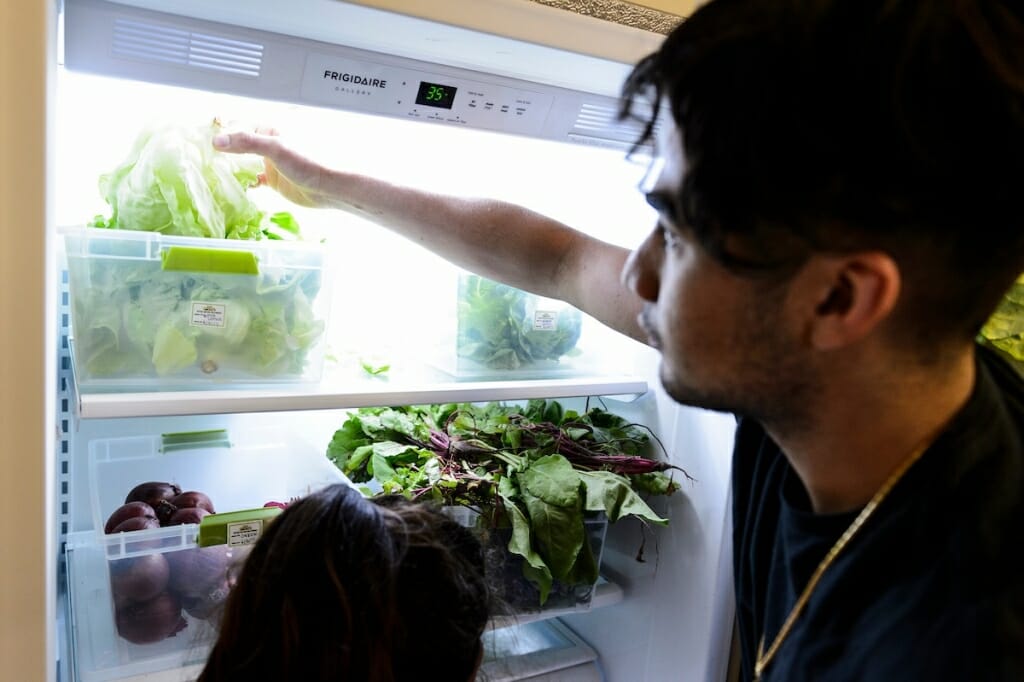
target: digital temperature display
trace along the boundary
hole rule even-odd
[[[416,104],[447,109],[451,109],[457,88],[450,86],[426,82],[421,82],[419,88],[416,98]]]

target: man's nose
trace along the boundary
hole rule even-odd
[[[648,236],[630,255],[624,265],[621,275],[621,279],[624,285],[648,302],[657,302],[660,286],[660,260],[663,250],[661,242],[660,230],[655,229]]]

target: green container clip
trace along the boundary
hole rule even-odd
[[[217,249],[197,247],[171,246],[161,251],[161,268],[165,271],[174,271],[253,275],[259,275],[258,258],[251,251],[228,249]]]
[[[214,545],[242,546],[254,544],[262,534],[268,525],[283,510],[278,507],[265,507],[254,509],[212,514],[203,517],[199,526],[197,541],[201,548]]]

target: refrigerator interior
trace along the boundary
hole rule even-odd
[[[372,174],[395,182],[463,196],[494,197],[522,204],[629,249],[643,239],[656,217],[636,188],[644,178],[651,160],[642,153],[628,159],[621,146],[591,146],[425,121],[414,121],[267,98],[229,94],[202,86],[189,87],[85,73],[58,67],[54,104],[53,221],[58,228],[80,226],[110,211],[98,189],[99,176],[117,167],[142,129],[159,122],[200,125],[215,117],[236,127],[274,126],[293,147],[330,166]],[[668,528],[644,529],[632,519],[610,526],[600,572],[611,585],[588,611],[562,615],[548,631],[525,617],[517,628],[489,632],[488,679],[564,679],[652,680],[724,680],[732,629],[732,603],[728,484],[733,418],[674,405],[657,384],[658,354],[585,318],[581,342],[598,362],[594,373],[634,378],[609,386],[640,386],[643,390],[596,389],[590,396],[557,387],[509,388],[457,379],[464,392],[436,394],[438,403],[455,394],[475,401],[560,396],[569,408],[597,404],[651,429],[666,447],[666,456],[693,477],[672,498],[653,500],[655,511],[671,519]],[[425,402],[434,384],[452,384],[445,362],[452,340],[459,269],[383,229],[341,212],[303,209],[262,187],[250,193],[262,210],[294,214],[306,239],[326,243],[332,290],[324,378],[320,386],[240,401],[222,391],[131,401],[114,394],[82,395],[73,384],[68,348],[59,347],[61,389],[58,397],[60,537],[95,530],[87,473],[90,441],[212,428],[241,434],[270,425],[297,431],[310,448],[323,450],[351,407]],[[76,634],[65,628],[59,677],[76,680],[71,651],[77,647]],[[137,671],[138,679],[184,679],[195,672],[195,659],[179,670]],[[592,654],[574,662],[555,655],[561,645],[536,643],[545,639],[573,642],[574,651]],[[54,233],[54,275],[60,288],[62,273],[61,239]],[[67,290],[59,288],[62,337],[67,333]],[[514,654],[533,648],[550,652],[519,665]],[[391,366],[384,377],[366,377],[362,364]],[[118,679],[129,679],[127,667],[117,670]]]
[[[295,148],[327,165],[370,174],[398,183],[469,197],[494,197],[520,203],[625,247],[638,242],[653,223],[653,212],[635,189],[647,170],[647,157],[626,160],[623,151],[562,144],[491,132],[404,121],[336,110],[272,102],[139,82],[60,71],[57,100],[56,225],[80,227],[98,215],[111,215],[99,188],[99,176],[114,170],[128,155],[136,137],[150,126],[173,124],[202,126],[217,117],[230,129],[272,126]],[[309,209],[292,204],[268,188],[257,188],[249,194],[266,213],[286,211],[294,215],[307,241],[326,243],[333,288],[327,343],[327,372],[358,374],[360,359],[392,366],[391,377],[404,371],[419,372],[422,365],[445,366],[436,354],[453,333],[458,269],[412,243],[347,213]],[[602,372],[635,373],[631,344],[587,318],[583,326],[584,343],[598,344]],[[515,233],[500,237],[514,241]]]

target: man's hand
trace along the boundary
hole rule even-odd
[[[259,177],[260,184],[269,186],[291,201],[301,206],[316,207],[332,207],[335,203],[327,191],[325,176],[329,173],[323,166],[301,155],[282,143],[275,129],[261,128],[253,132],[236,132],[217,134],[213,140],[214,147],[221,151],[235,153],[254,153],[264,157],[265,170]]]

